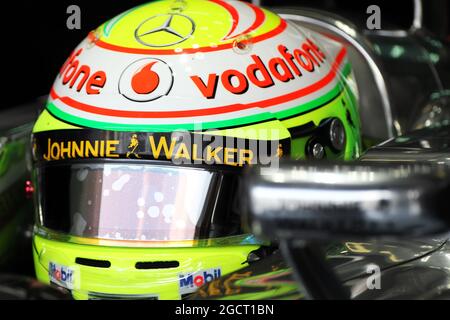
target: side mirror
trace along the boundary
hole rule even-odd
[[[248,221],[254,234],[258,236],[278,240],[285,260],[293,269],[293,274],[305,291],[305,297],[312,299],[350,299],[350,294],[326,260],[320,243],[332,240],[356,240],[360,238],[388,237],[407,238],[426,236],[447,232],[450,228],[450,218],[448,200],[450,196],[450,172],[445,165],[434,165],[430,163],[379,163],[370,161],[354,163],[306,163],[292,162],[282,164],[280,168],[251,168],[247,182]]]
[[[429,164],[360,162],[356,163],[311,163],[291,162],[282,164],[279,169],[262,169],[254,168],[250,173],[247,189],[249,208],[248,222],[256,235],[265,237],[306,240],[327,240],[352,239],[376,237],[417,237],[433,235],[450,231],[450,206],[448,200],[450,196],[450,171],[444,166]]]

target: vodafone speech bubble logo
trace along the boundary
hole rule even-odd
[[[119,93],[131,101],[142,102],[146,102],[158,99],[168,94],[173,86],[173,74],[172,70],[167,63],[159,59],[153,58],[145,58],[136,61],[127,66],[125,70],[122,73],[119,82]]]
[[[139,71],[135,73],[132,77],[131,84],[133,91],[139,94],[150,94],[158,87],[160,79],[158,74],[152,70],[153,65],[158,62],[154,61],[142,66]]]

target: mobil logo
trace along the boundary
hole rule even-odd
[[[162,60],[154,58],[144,58],[133,62],[127,66],[122,73],[119,80],[119,90],[120,94],[129,100],[139,102],[146,102],[158,99],[168,94],[173,86],[173,74],[172,70],[168,64]]]
[[[50,281],[69,289],[73,289],[74,279],[74,270],[71,268],[51,262],[49,262],[49,275]]]
[[[194,273],[179,274],[179,280],[180,294],[184,294],[193,292],[203,285],[221,277],[221,268],[210,268],[212,269],[201,270]]]

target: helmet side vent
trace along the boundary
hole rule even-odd
[[[100,260],[84,258],[77,257],[75,260],[75,261],[77,264],[91,267],[102,268],[108,268],[111,266],[111,262],[106,260]]]
[[[166,269],[175,268],[179,267],[180,263],[177,261],[157,261],[153,262],[138,262],[135,264],[135,268],[138,269]]]

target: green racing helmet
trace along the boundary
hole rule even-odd
[[[287,22],[272,12],[241,1],[209,0],[162,0],[141,5],[116,16],[93,31],[75,49],[61,68],[52,87],[47,104],[35,124],[32,137],[37,210],[33,243],[35,270],[39,280],[68,288],[76,299],[178,299],[194,291],[203,284],[248,264],[248,257],[264,244],[242,230],[239,209],[241,170],[248,165],[276,166],[281,157],[300,159],[354,159],[360,154],[360,124],[351,68],[344,46],[322,35]]]

